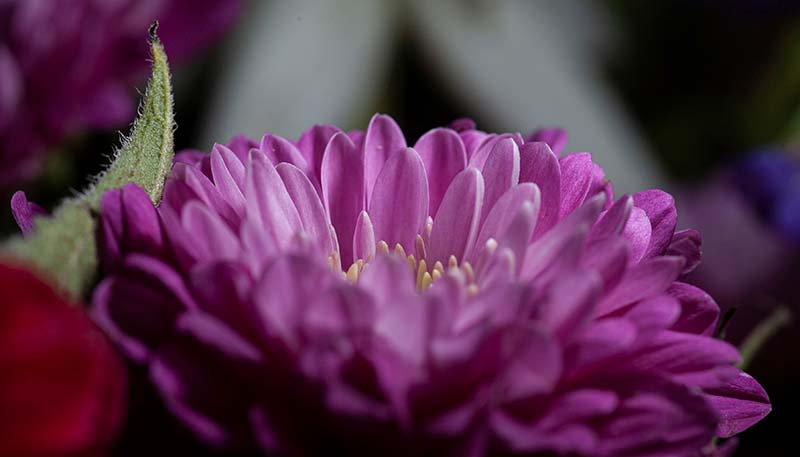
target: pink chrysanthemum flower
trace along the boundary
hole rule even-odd
[[[259,446],[266,452],[295,455],[470,455],[694,456],[707,451],[713,436],[730,437],[763,418],[771,410],[766,394],[756,381],[733,366],[740,358],[734,347],[713,338],[719,308],[707,294],[678,280],[699,261],[699,235],[693,231],[675,232],[676,211],[670,195],[653,190],[616,199],[602,171],[585,152],[558,157],[567,137],[559,130],[541,131],[525,139],[518,134],[487,135],[466,121],[430,131],[409,148],[400,129],[388,116],[376,115],[365,132],[342,132],[331,126],[314,126],[295,142],[268,134],[258,143],[241,137],[214,147],[210,155],[189,152],[178,156],[159,208],[154,208],[143,191],[132,185],[106,194],[102,206],[100,251],[106,275],[94,293],[94,315],[131,358],[145,366],[169,409],[204,441],[228,448]]]

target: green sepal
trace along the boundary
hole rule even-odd
[[[168,62],[163,47],[156,34],[157,22],[150,28],[150,45],[152,60],[152,74],[130,136],[116,153],[109,167],[95,179],[92,186],[77,197],[64,200],[50,217],[37,218],[35,232],[24,238],[16,237],[4,243],[0,251],[34,267],[49,278],[55,286],[75,300],[83,298],[94,282],[97,273],[98,261],[96,246],[97,215],[102,197],[107,190],[120,187],[129,182],[135,182],[149,194],[154,205],[160,201],[166,177],[171,168],[174,151],[173,135],[174,131],[173,101]]]

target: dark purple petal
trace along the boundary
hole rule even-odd
[[[771,411],[771,404],[766,393],[756,380],[744,372],[740,372],[735,378],[723,386],[705,390],[706,398],[711,404],[720,416],[721,420],[717,429],[717,435],[721,437],[730,437],[748,428],[762,419]]]
[[[28,235],[34,231],[36,218],[48,214],[45,210],[35,203],[28,201],[26,195],[23,191],[18,191],[13,194],[11,201],[11,206],[12,214],[23,235]]]

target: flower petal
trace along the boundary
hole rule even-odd
[[[362,211],[359,215],[354,234],[353,247],[354,259],[362,259],[365,261],[370,261],[375,257],[376,251],[376,240],[373,225],[367,211]]]
[[[248,210],[248,216],[261,223],[261,225],[275,246],[282,248],[286,247],[294,236],[303,227],[298,212],[277,171],[264,154],[253,149],[249,156],[249,160],[245,194],[247,199]]]
[[[496,202],[507,190],[514,186],[519,182],[520,161],[518,145],[511,139],[509,138],[496,142],[482,169],[482,173],[485,184],[485,188],[482,211],[481,212],[481,226]]]
[[[376,240],[387,242],[390,247],[399,244],[408,252],[413,252],[415,237],[422,232],[428,213],[428,185],[424,166],[418,154],[412,148],[405,148],[397,151],[387,160],[376,181],[369,204],[369,213],[372,219]]]
[[[460,136],[452,130],[443,128],[437,128],[426,133],[415,143],[414,148],[419,154],[424,164],[428,179],[429,191],[429,215],[435,216],[448,187],[456,175],[466,168],[467,160],[466,151]]]
[[[453,255],[458,259],[463,259],[467,257],[477,235],[484,190],[483,178],[477,169],[470,167],[458,174],[448,189],[435,218],[430,238],[430,248],[428,252],[429,263],[440,261],[446,264],[449,256]]]
[[[277,166],[280,163],[289,163],[293,165],[307,173],[311,171],[308,163],[297,147],[287,140],[277,135],[267,134],[262,139],[260,145],[260,150],[269,158],[273,165]]]
[[[707,398],[721,417],[717,430],[717,435],[724,438],[734,435],[748,428],[762,419],[771,411],[771,405],[767,394],[757,381],[744,372],[740,372],[735,378],[722,387],[704,390]]]
[[[676,226],[677,218],[677,214],[672,196],[660,190],[648,190],[634,194],[634,202],[635,206],[642,209],[647,215],[652,227],[652,233],[648,247],[644,257],[647,258],[654,256],[663,254],[670,243]]]
[[[297,211],[304,231],[324,255],[330,254],[334,249],[329,230],[330,221],[320,198],[306,174],[292,164],[286,163],[281,163],[276,168]]]
[[[562,152],[568,141],[568,135],[566,131],[560,128],[540,128],[534,132],[525,139],[526,143],[533,142],[543,142],[548,144],[555,154],[559,154]]]
[[[359,151],[346,135],[342,133],[338,133],[333,136],[326,149],[322,164],[322,182],[323,200],[330,216],[331,223],[335,229],[339,245],[342,264],[348,267],[353,261],[353,239],[358,215],[364,208],[364,162]]]
[[[377,114],[371,119],[365,135],[363,152],[364,168],[364,176],[367,196],[372,195],[374,185],[378,176],[387,160],[397,151],[407,147],[405,138],[402,131],[393,119],[386,115]]]
[[[538,143],[527,143],[520,148],[520,166],[519,183],[531,182],[537,185],[541,192],[541,207],[534,236],[535,240],[555,225],[559,216],[559,208],[561,196],[561,171],[557,157],[546,143],[536,142]]]

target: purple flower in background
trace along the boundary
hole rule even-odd
[[[784,151],[777,149],[765,149],[750,154],[741,160],[720,170],[707,182],[692,189],[685,189],[680,195],[682,223],[698,228],[706,235],[707,241],[704,245],[704,263],[690,276],[690,282],[698,284],[714,295],[724,307],[741,306],[752,302],[761,294],[774,292],[777,284],[789,274],[800,243],[800,160]]]
[[[699,234],[691,230],[675,232],[676,212],[671,196],[655,189],[614,199],[611,185],[587,152],[558,156],[567,141],[562,130],[541,131],[529,136],[483,133],[464,120],[426,133],[410,148],[398,126],[389,117],[376,114],[365,131],[343,132],[333,126],[314,126],[295,141],[267,134],[259,143],[240,136],[206,154],[187,152],[178,156],[158,209],[135,184],[105,194],[102,204],[99,251],[105,274],[94,293],[94,316],[131,359],[145,366],[169,410],[204,441],[230,450],[259,446],[263,451],[294,455],[489,455],[694,456],[708,453],[713,436],[730,437],[766,416],[771,406],[760,384],[734,366],[740,358],[735,348],[712,337],[720,310],[706,292],[678,281],[699,262]]]
[[[788,154],[784,151],[779,149],[767,149],[750,154],[734,166],[734,178],[742,193],[754,206],[768,223],[777,231],[800,246],[800,158]]]
[[[73,135],[84,130],[118,128],[131,121],[135,112],[135,102],[128,87],[148,69],[146,31],[153,20],[160,19],[159,33],[171,58],[178,61],[210,43],[231,23],[238,13],[240,0],[113,0],[8,0],[0,2],[0,159],[5,164],[0,173],[0,189],[35,176],[46,153]]]

